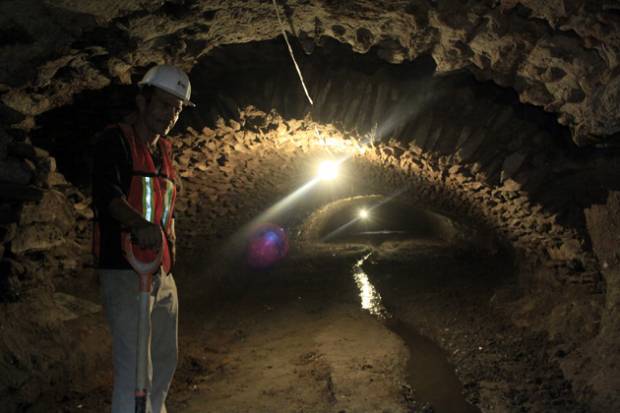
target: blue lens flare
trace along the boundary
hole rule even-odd
[[[271,224],[263,224],[252,231],[247,250],[247,254],[248,264],[254,268],[267,268],[272,266],[285,257],[288,252],[288,238],[284,228]]]

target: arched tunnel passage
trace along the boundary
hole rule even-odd
[[[456,140],[464,125],[488,128],[493,139],[517,149],[523,139],[543,147],[551,145],[565,155],[574,156],[578,154],[570,140],[568,129],[558,124],[552,115],[532,106],[521,104],[513,90],[499,87],[488,81],[482,82],[466,71],[435,75],[435,64],[430,56],[422,56],[411,62],[390,64],[379,58],[380,50],[371,48],[366,54],[354,53],[349,46],[327,37],[307,55],[297,43],[293,45],[311,95],[316,98],[313,106],[308,104],[296,73],[280,37],[272,40],[222,46],[210,52],[193,70],[194,98],[199,107],[186,111],[173,132],[182,132],[188,126],[200,131],[203,126],[214,127],[218,118],[238,119],[240,109],[252,105],[265,112],[275,109],[284,118],[301,119],[308,115],[318,122],[336,124],[340,130],[355,130],[362,135],[372,132],[376,141],[394,137],[406,144],[413,140],[425,149],[448,153],[452,149],[449,142],[437,146],[427,138],[443,140],[441,134],[456,135],[446,141]],[[89,166],[84,157],[92,136],[121,119],[133,110],[136,86],[113,85],[98,90],[86,91],[75,96],[73,104],[49,111],[37,117],[37,129],[31,134],[34,143],[52,151],[58,161],[60,171],[81,187],[88,185],[83,169]],[[131,80],[135,85],[140,79],[140,73],[134,73]]]
[[[215,49],[193,69],[198,81],[199,93],[195,100],[205,103],[209,109],[193,113],[182,121],[184,125],[201,124],[213,125],[219,116],[238,118],[238,109],[251,104],[266,112],[275,109],[285,118],[302,118],[309,114],[314,120],[324,123],[337,123],[342,130],[356,130],[362,135],[377,127],[376,139],[392,137],[406,141],[411,140],[417,131],[415,127],[426,119],[436,127],[443,122],[470,123],[472,118],[494,118],[498,112],[509,121],[511,117],[528,123],[530,136],[540,132],[549,134],[547,143],[552,142],[568,152],[575,148],[568,138],[568,130],[557,123],[554,116],[530,105],[522,104],[512,89],[499,87],[492,82],[478,80],[468,71],[458,71],[441,74],[436,74],[436,64],[429,55],[422,55],[414,60],[396,64],[388,64],[381,58],[382,48],[374,47],[364,54],[354,53],[350,46],[328,37],[322,38],[318,45],[304,47],[298,42],[293,42],[292,46],[314,105],[309,105],[292,62],[282,45],[284,40],[280,37],[272,40],[229,45]],[[502,125],[509,134],[514,132],[507,123]]]
[[[335,242],[354,238],[367,240],[373,243],[381,243],[383,238],[420,238],[447,241],[454,241],[465,238],[464,229],[459,228],[458,224],[446,217],[405,203],[398,197],[398,193],[392,196],[370,195],[341,199],[325,206],[312,215],[304,226],[304,240],[312,237],[321,242]],[[325,218],[326,211],[330,211],[329,218]]]
[[[579,208],[566,207],[578,203],[580,207],[604,200],[603,185],[583,185],[601,179],[587,172],[599,158],[595,152],[578,150],[569,138],[569,130],[557,123],[553,116],[538,108],[520,103],[514,90],[499,87],[491,82],[478,82],[472,74],[464,71],[435,76],[435,62],[428,56],[422,56],[412,62],[389,64],[379,58],[381,50],[372,48],[365,54],[354,53],[350,47],[330,38],[323,39],[319,46],[306,50],[295,42],[293,45],[315,104],[309,107],[281,38],[271,40],[223,46],[212,51],[193,69],[196,109],[187,111],[173,132],[180,133],[188,126],[200,131],[204,125],[214,127],[219,117],[238,120],[240,109],[250,104],[266,112],[274,109],[286,119],[309,117],[321,123],[334,123],[340,131],[355,131],[378,143],[390,139],[404,150],[413,144],[423,152],[451,158],[455,164],[472,164],[474,175],[492,185],[508,182],[507,188],[526,191],[529,201],[543,205],[562,224],[575,225],[583,231],[585,219]],[[135,87],[112,85],[101,90],[85,92],[76,96],[74,104],[44,113],[37,118],[38,128],[32,132],[32,142],[48,150],[56,157],[59,171],[84,191],[88,191],[92,136],[131,112],[134,106]],[[583,164],[586,171],[575,169],[575,163]],[[140,77],[136,72],[131,80],[136,83]],[[587,244],[588,235],[580,234]]]
[[[591,294],[599,294],[592,256],[582,252],[583,218],[564,208],[574,197],[560,197],[546,185],[549,165],[562,166],[574,153],[548,126],[548,118],[507,101],[502,91],[463,74],[435,79],[428,61],[414,62],[413,76],[405,74],[404,66],[394,66],[329,45],[314,51],[320,65],[333,56],[335,66],[346,67],[331,80],[322,78],[319,70],[307,77],[313,94],[321,97],[311,119],[294,119],[304,114],[303,98],[285,53],[266,64],[262,71],[239,74],[229,68],[245,68],[262,53],[276,53],[282,43],[270,42],[223,49],[205,58],[194,73],[199,109],[188,114],[175,133],[175,156],[187,190],[179,205],[181,261],[177,274],[186,311],[182,332],[185,353],[171,401],[180,411],[224,411],[228,408],[273,411],[295,406],[324,411],[365,411],[364,406],[405,411],[423,404],[420,388],[407,384],[407,349],[400,339],[361,310],[352,274],[359,259],[374,249],[365,271],[394,313],[437,343],[456,367],[468,401],[485,411],[523,407],[548,411],[561,404],[563,412],[583,410],[554,359],[545,352],[550,344],[536,326],[524,331],[513,326],[509,315],[519,296],[512,268],[514,256],[495,253],[496,237],[511,248],[539,252],[557,271],[546,281],[555,286],[582,282]],[[270,220],[288,229],[291,245],[290,255],[272,270],[252,271],[241,260],[232,266],[212,258],[228,248],[228,240],[246,224],[311,179],[314,161],[344,150],[355,153],[347,163],[350,179],[331,192],[317,187]],[[377,231],[414,231],[412,239],[394,236],[375,242],[351,232],[325,247],[295,236],[313,212],[339,199],[377,194],[386,198],[406,187],[417,215],[396,202],[384,204],[392,222],[408,223],[405,230],[389,225],[377,225]],[[74,184],[85,185],[83,163],[74,155],[85,151],[60,143],[76,141],[74,119],[83,119],[77,131],[84,138],[114,119],[99,116],[112,94],[119,117],[131,106],[132,88],[112,87],[78,97],[76,105],[49,112],[39,118],[40,129],[31,136],[36,144],[46,147],[58,158],[59,168]],[[59,292],[93,295],[92,285],[71,286],[69,280],[56,280]],[[332,217],[320,234],[337,227],[349,211]],[[245,107],[247,103],[278,110],[271,114]],[[82,224],[78,241],[84,242],[89,230]],[[202,395],[191,398],[184,383]],[[406,85],[416,92],[399,98]],[[395,112],[400,104],[414,111]],[[350,83],[341,80],[349,76],[362,81]],[[559,174],[570,177],[570,170],[559,168]],[[434,244],[424,238],[441,234]],[[463,411],[444,406],[436,411]],[[374,145],[365,145],[369,136],[375,137]],[[473,235],[465,230],[474,228],[481,233]],[[218,277],[225,285],[216,290]],[[84,343],[84,353],[94,351]],[[559,210],[570,213],[553,217]]]

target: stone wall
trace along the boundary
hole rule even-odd
[[[380,58],[392,63],[400,63],[429,53],[441,72],[465,68],[479,76],[516,90],[522,100],[558,114],[558,121],[572,128],[574,142],[582,144],[600,141],[620,131],[617,103],[620,85],[617,68],[620,50],[618,6],[614,1],[558,0],[551,2],[536,0],[521,1],[505,0],[492,2],[482,0],[433,2],[424,0],[397,3],[359,0],[355,2],[309,1],[288,2],[281,8],[301,47],[308,53],[329,37],[350,45],[355,52],[364,53],[372,48]],[[34,127],[36,115],[70,102],[73,95],[84,90],[99,89],[113,82],[127,84],[153,63],[170,61],[189,69],[202,57],[221,45],[271,39],[281,34],[270,2],[195,0],[155,1],[93,1],[51,0],[46,2],[13,0],[0,5],[1,27],[0,58],[9,64],[0,71],[1,114],[3,118],[24,128]]]
[[[574,380],[578,388],[590,388],[592,392],[592,407],[599,411],[612,411],[620,409],[620,403],[613,396],[618,394],[620,383],[617,373],[617,366],[620,362],[620,355],[616,349],[620,340],[620,317],[618,313],[620,309],[620,259],[618,252],[620,245],[619,231],[620,227],[620,193],[613,191],[609,195],[605,202],[591,207],[586,211],[587,225],[592,238],[593,250],[601,264],[602,272],[606,281],[607,287],[605,302],[600,323],[600,334],[588,342],[577,352],[569,357],[562,363],[562,367],[569,377]]]
[[[554,338],[575,341],[596,337],[584,347],[578,346],[564,366],[580,389],[594,388],[602,395],[615,390],[601,372],[616,340],[615,301],[618,290],[613,256],[605,245],[611,242],[601,229],[613,226],[618,207],[615,194],[601,201],[617,183],[617,155],[610,153],[594,157],[568,155],[545,134],[515,121],[509,110],[492,110],[483,125],[449,124],[444,119],[455,112],[423,116],[400,131],[381,133],[375,146],[361,145],[364,138],[306,120],[286,120],[248,108],[234,120],[178,136],[175,149],[186,191],[179,204],[180,246],[186,258],[199,255],[203,247],[216,252],[218,244],[303,181],[304,162],[335,148],[347,148],[356,154],[347,164],[364,185],[342,196],[377,193],[389,194],[406,186],[411,201],[469,225],[484,227],[509,242],[527,262],[522,279],[539,301],[528,301],[515,311],[517,321],[529,327],[546,329]],[[80,343],[94,333],[69,331],[67,321],[96,310],[55,288],[93,279],[88,255],[91,213],[88,199],[56,171],[54,157],[31,145],[26,133],[36,127],[39,115],[68,104],[79,92],[134,82],[152,63],[171,62],[190,70],[221,45],[273,39],[280,35],[271,2],[177,0],[173,1],[11,0],[0,3],[0,60],[9,63],[0,68],[0,120],[7,132],[0,128],[0,264],[1,388],[25,404],[40,392],[58,388],[65,370],[84,370],[94,358],[81,358]],[[282,6],[296,50],[311,53],[332,38],[359,53],[373,53],[389,63],[400,63],[430,54],[440,73],[465,68],[478,77],[514,89],[521,100],[558,115],[559,123],[569,126],[575,143],[614,145],[613,137],[620,131],[618,101],[620,82],[618,67],[620,48],[618,6],[613,1],[557,0],[447,1],[443,2],[299,1]],[[362,97],[338,114],[343,120],[354,119],[364,105],[393,97],[388,87],[358,92],[375,96],[365,103]],[[287,218],[294,226],[326,200],[319,197],[309,200]],[[325,94],[319,115],[334,116]],[[567,301],[548,308],[549,294]],[[603,292],[607,303],[599,320]],[[328,89],[321,84],[313,97]]]
[[[575,393],[583,400],[602,406],[608,405],[614,391],[608,381],[609,371],[600,374],[596,380],[584,367],[590,354],[607,347],[600,344],[613,342],[613,316],[604,312],[603,303],[606,296],[617,294],[613,273],[600,272],[599,261],[603,258],[598,251],[604,243],[597,234],[607,223],[593,222],[588,211],[588,228],[582,220],[560,221],[553,207],[533,201],[525,187],[510,179],[491,179],[483,172],[476,157],[492,148],[486,147],[481,153],[475,148],[469,150],[478,155],[465,162],[459,156],[459,150],[449,155],[423,149],[413,140],[405,147],[400,140],[386,139],[384,143],[369,145],[366,137],[343,133],[331,125],[321,125],[308,120],[285,120],[275,113],[266,114],[250,107],[241,112],[236,120],[218,121],[216,128],[205,128],[200,132],[191,130],[176,140],[176,157],[186,182],[179,220],[181,251],[186,250],[187,258],[199,251],[201,264],[207,263],[230,245],[222,241],[236,235],[239,229],[303,183],[293,177],[302,175],[306,161],[326,156],[326,147],[334,154],[348,154],[352,156],[345,164],[346,175],[353,178],[354,192],[343,191],[338,197],[365,194],[392,194],[406,188],[402,196],[415,205],[440,213],[466,226],[494,234],[515,248],[521,268],[521,299],[501,304],[510,311],[516,324],[531,329],[546,332],[558,350],[555,356],[573,381]],[[294,211],[282,220],[294,230],[325,203],[311,197],[291,207]],[[573,194],[560,187],[547,186],[544,190],[550,199],[561,204],[564,211],[573,209],[584,214],[579,203],[571,204]],[[544,170],[562,170],[561,166],[566,160],[560,158],[557,164],[530,164],[520,172],[523,180]],[[505,175],[517,156],[508,152],[502,153],[496,144],[493,152],[500,160],[499,176]],[[609,214],[617,210],[617,205],[608,205]],[[590,248],[590,234],[596,253]],[[483,146],[484,139],[477,139],[478,145]],[[591,163],[585,160],[582,169]]]
[[[28,140],[20,141],[5,135],[5,149],[0,155],[0,202],[2,233],[1,262],[9,277],[3,277],[2,297],[4,301],[13,301],[19,299],[22,283],[25,290],[30,289],[34,284],[49,283],[45,275],[63,271],[68,272],[81,270],[88,258],[68,260],[64,259],[75,254],[76,248],[87,256],[87,251],[82,248],[88,237],[88,221],[92,219],[92,213],[87,199],[56,170],[55,159],[45,151],[30,144]],[[40,275],[38,279],[32,268],[36,267]],[[26,269],[27,263],[32,264],[30,269]]]
[[[2,134],[0,140],[0,250],[0,396],[6,403],[2,406],[9,411],[22,411],[42,395],[51,398],[68,391],[69,383],[64,379],[69,370],[78,377],[99,359],[92,351],[87,361],[82,350],[92,333],[79,335],[92,326],[88,321],[74,328],[68,322],[101,310],[99,306],[58,289],[59,284],[87,284],[93,281],[92,262],[89,252],[92,213],[87,199],[55,170],[55,160],[45,151],[30,144],[27,138],[21,140]]]
[[[502,153],[497,145],[485,145],[486,134],[466,142],[450,155],[428,149],[442,140],[442,134],[435,134],[425,141],[423,149],[414,139],[406,145],[393,139],[373,145],[367,144],[364,137],[343,134],[333,126],[317,124],[309,120],[284,120],[276,114],[266,114],[255,109],[249,108],[240,114],[239,121],[219,122],[215,129],[205,127],[201,133],[190,130],[189,134],[176,140],[177,159],[185,184],[186,195],[181,197],[179,223],[188,241],[194,236],[207,237],[215,235],[213,228],[220,217],[227,217],[232,232],[219,234],[224,238],[234,232],[237,217],[249,218],[279,198],[275,194],[294,190],[295,186],[290,177],[299,175],[305,159],[324,155],[327,146],[336,151],[348,148],[354,155],[347,163],[347,168],[360,184],[353,194],[378,193],[386,195],[407,187],[406,196],[420,205],[459,221],[470,222],[490,229],[508,241],[530,261],[539,264],[544,263],[554,270],[551,281],[560,285],[571,284],[592,292],[601,291],[602,285],[597,261],[588,248],[587,232],[580,221],[561,221],[553,207],[532,200],[527,190],[530,177],[557,166],[529,164],[522,168],[525,160],[533,154],[506,151]],[[570,207],[571,197],[561,188],[555,193],[553,187],[546,187],[546,195],[565,210]],[[488,151],[493,153],[492,161],[497,166],[492,175],[487,172],[488,165],[480,161]],[[311,202],[296,213],[301,216],[314,210],[318,205]],[[508,176],[520,175],[519,181]]]
[[[337,193],[338,197],[369,194],[389,195],[405,189],[404,196],[414,205],[437,212],[465,225],[494,233],[514,248],[527,268],[539,270],[523,273],[522,280],[546,303],[530,299],[514,305],[522,323],[531,328],[547,330],[556,340],[567,341],[580,348],[579,343],[598,335],[600,323],[599,315],[604,285],[597,258],[592,252],[588,235],[596,232],[578,220],[560,220],[552,207],[530,199],[527,187],[506,176],[508,168],[519,169],[524,183],[537,171],[534,163],[521,170],[515,166],[514,153],[500,150],[500,143],[484,146],[485,138],[463,141],[452,152],[433,150],[443,137],[458,144],[453,135],[443,132],[421,143],[414,139],[409,142],[386,138],[383,142],[369,143],[370,136],[360,136],[308,120],[283,119],[276,113],[265,113],[250,107],[239,113],[236,120],[219,120],[214,128],[206,127],[199,132],[192,129],[173,137],[175,158],[184,184],[178,207],[179,252],[182,261],[190,261],[181,271],[190,271],[193,264],[207,262],[227,248],[247,224],[311,178],[315,161],[326,156],[348,155],[352,157],[344,164],[350,179]],[[90,278],[88,253],[90,233],[88,201],[52,167],[43,180],[34,179],[44,168],[38,165],[54,165],[47,153],[30,146],[27,139],[22,142],[9,142],[4,163],[26,162],[27,147],[34,154],[31,180],[11,183],[17,191],[4,193],[3,209],[17,212],[6,226],[3,264],[11,270],[5,278],[6,305],[2,321],[5,346],[2,350],[9,362],[3,366],[8,389],[24,398],[33,389],[25,383],[37,383],[37,391],[60,390],[51,371],[58,368],[81,371],[89,363],[101,362],[103,355],[84,348],[67,357],[74,340],[97,336],[94,331],[78,334],[66,329],[77,302],[83,306],[78,315],[83,322],[94,309],[73,297],[54,292],[57,286]],[[291,229],[292,238],[296,240],[296,229],[316,210],[332,200],[317,190],[316,195],[303,197],[281,214],[270,217]],[[40,353],[38,337],[41,330],[50,332],[45,363],[34,361],[28,355]],[[551,186],[544,189],[550,199],[558,199],[564,209],[571,208],[571,194]],[[501,166],[492,180],[480,160],[490,150]],[[33,200],[5,199],[10,194],[38,194]],[[615,284],[608,281],[606,294],[617,294]],[[563,170],[553,164],[541,164],[545,170]],[[576,383],[589,384],[582,374],[576,374]],[[578,326],[564,320],[580,320],[588,324]],[[467,162],[463,158],[464,146],[471,153]],[[572,295],[556,294],[557,290],[570,291]],[[571,353],[580,363],[584,359]],[[87,289],[97,290],[92,283]]]

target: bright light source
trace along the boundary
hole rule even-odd
[[[338,170],[339,164],[333,161],[324,161],[319,165],[317,173],[318,177],[322,180],[333,180],[338,174]]]
[[[369,217],[369,213],[368,210],[364,209],[361,209],[359,212],[359,218],[363,219],[367,219]]]

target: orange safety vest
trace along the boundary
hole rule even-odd
[[[161,163],[159,172],[155,167],[152,157],[145,143],[140,139],[136,138],[133,126],[125,124],[118,124],[129,146],[132,160],[132,175],[127,199],[129,204],[133,208],[149,222],[160,224],[167,239],[163,241],[162,267],[166,274],[170,272],[173,259],[168,241],[174,236],[172,227],[174,206],[176,198],[175,173],[171,159],[172,147],[169,141],[161,137],[158,140],[161,157]],[[150,261],[157,255],[155,252],[135,247],[134,251],[137,257],[144,261]],[[98,228],[95,227],[95,246],[98,246]]]

